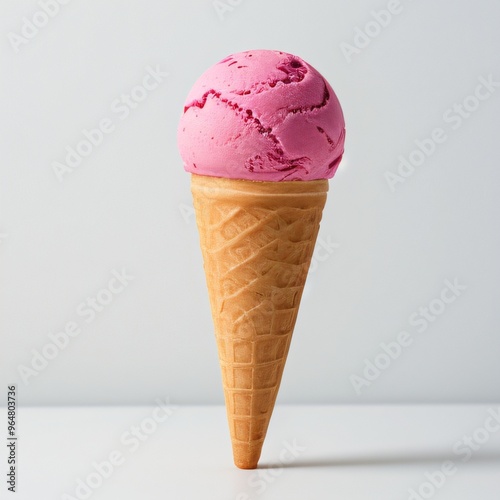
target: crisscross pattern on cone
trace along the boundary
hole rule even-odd
[[[317,235],[328,188],[328,181],[257,182],[192,175],[191,185],[218,348],[228,420],[235,464],[241,468],[256,468],[277,395]]]

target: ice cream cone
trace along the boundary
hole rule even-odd
[[[235,465],[244,469],[256,468],[277,395],[317,235],[328,188],[328,180],[277,182],[259,182],[204,176],[193,174],[191,185],[218,348],[226,407]]]

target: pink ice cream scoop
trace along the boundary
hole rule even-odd
[[[298,57],[284,52],[267,50],[254,50],[231,55],[210,68],[196,81],[187,98],[178,131],[178,143],[185,170],[199,175],[258,181],[277,181],[330,179],[335,173],[344,152],[345,127],[343,115],[338,99],[331,87],[318,71]]]

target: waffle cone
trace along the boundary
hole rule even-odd
[[[201,176],[192,174],[191,186],[216,337],[235,466],[246,469],[256,468],[277,395],[317,235],[328,188],[328,181],[257,182]]]

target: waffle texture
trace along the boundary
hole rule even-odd
[[[238,468],[251,469],[257,465],[277,395],[317,235],[328,188],[328,180],[280,182],[258,182],[193,175],[191,185],[220,362],[226,407],[235,464]]]

